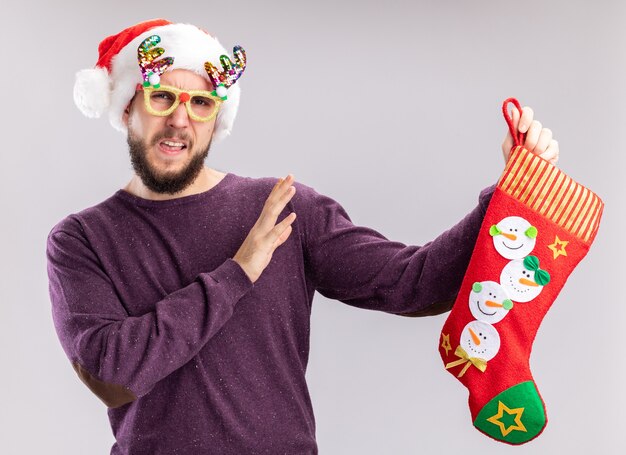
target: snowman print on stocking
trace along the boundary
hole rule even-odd
[[[537,232],[537,228],[533,226],[525,219],[517,216],[510,216],[505,218],[495,225],[491,226],[489,233],[493,238],[494,245],[498,253],[506,259],[520,259],[528,255],[533,249],[536,242]]]
[[[456,377],[462,377],[469,368],[472,365],[482,372],[486,371],[487,361],[491,360],[498,352],[500,348],[500,338],[498,332],[491,324],[476,320],[472,320],[466,325],[461,333],[459,346],[455,349],[455,355],[460,359],[446,364],[446,369],[452,368],[460,365],[464,365]]]
[[[495,357],[500,348],[500,335],[493,325],[505,318],[516,302],[528,302],[537,297],[543,288],[550,280],[549,273],[539,268],[538,257],[530,255],[535,246],[538,230],[525,219],[518,216],[508,216],[490,227],[489,233],[492,237],[495,249],[503,257],[510,260],[500,273],[500,282],[490,281],[474,282],[469,297],[469,309],[474,319],[465,326],[460,336],[459,344],[454,353],[459,359],[446,364],[446,369],[464,365],[457,377],[462,377],[472,364],[483,373],[486,369],[487,362]],[[445,343],[449,346],[449,338],[442,334]]]
[[[507,294],[503,287],[498,283],[493,281],[485,281],[483,282],[475,282],[472,287],[469,298],[469,307],[472,314],[476,320],[491,324],[497,323],[503,319],[513,307],[513,302],[509,299]]]
[[[550,282],[550,276],[548,272],[539,268],[539,260],[536,256],[530,255],[522,259],[512,260],[504,267],[500,276],[500,282],[502,286],[513,300],[517,302],[529,302],[538,296],[541,292],[544,286]]]

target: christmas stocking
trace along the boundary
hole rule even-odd
[[[500,178],[485,215],[471,259],[454,306],[443,327],[439,342],[439,349],[445,368],[469,389],[469,407],[474,426],[483,433],[497,440],[511,444],[521,444],[529,441],[541,433],[547,422],[545,406],[529,369],[529,358],[535,335],[543,318],[578,262],[585,256],[596,235],[603,209],[603,202],[596,194],[576,182],[547,161],[523,148],[524,135],[516,134],[506,106],[511,102],[521,111],[517,100],[509,99],[504,102],[503,111],[515,143],[504,171]]]

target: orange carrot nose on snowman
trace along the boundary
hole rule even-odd
[[[469,332],[473,341],[476,346],[480,346],[481,342],[480,339],[472,329],[471,327],[468,327]]]
[[[538,287],[536,286],[540,286],[535,282],[526,278],[520,278],[519,281],[519,283],[524,285]]]
[[[485,301],[486,306],[494,308],[505,308],[503,309],[510,310],[513,306],[513,304],[511,300],[507,299],[505,299],[502,304],[499,303],[494,301],[488,300]]]
[[[510,240],[515,241],[517,240],[517,236],[513,234],[501,232],[500,235],[504,236],[505,237]]]

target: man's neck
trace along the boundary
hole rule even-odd
[[[179,198],[207,191],[219,183],[226,174],[204,166],[192,184],[180,192],[173,194],[156,193],[145,186],[139,177],[135,174],[128,184],[124,188],[125,191],[141,198],[152,200],[166,200]]]

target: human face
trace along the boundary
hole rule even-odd
[[[216,117],[207,122],[203,122],[192,120],[182,102],[169,116],[155,116],[147,112],[143,100],[143,94],[137,93],[123,117],[128,129],[128,142],[132,165],[136,173],[147,188],[156,193],[175,194],[182,191],[193,183],[202,169],[210,148],[211,138],[214,130]],[[187,90],[213,90],[209,81],[191,71],[176,69],[164,73],[161,77],[161,84]]]

